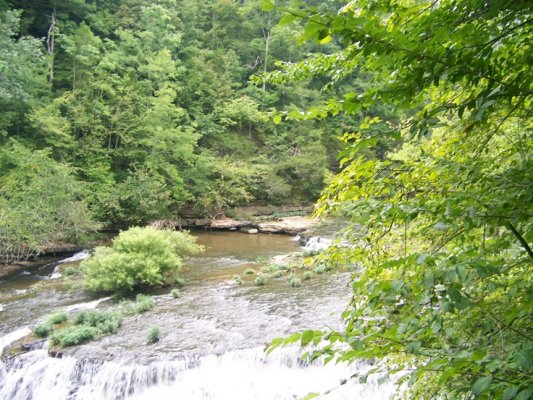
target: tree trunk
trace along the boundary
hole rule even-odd
[[[55,8],[52,13],[51,20],[51,24],[48,30],[47,35],[46,41],[47,45],[47,51],[49,55],[48,70],[48,82],[50,86],[52,86],[54,77],[54,60],[55,38],[55,27],[56,23],[55,14]]]

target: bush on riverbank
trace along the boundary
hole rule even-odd
[[[167,230],[159,230],[149,227],[135,227],[122,232],[114,239],[111,247],[97,247],[93,256],[82,262],[81,268],[85,278],[85,284],[88,290],[113,292],[122,294],[131,291],[137,287],[162,285],[176,278],[181,268],[183,256],[191,255],[202,251],[203,247],[196,243],[196,238],[187,233]]]

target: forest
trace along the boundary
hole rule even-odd
[[[398,377],[404,398],[433,399],[529,399],[533,397],[533,273],[533,159],[533,72],[533,4],[527,0],[359,0],[347,1],[201,0],[0,0],[0,264],[37,255],[47,243],[82,242],[101,232],[114,232],[191,212],[208,218],[246,204],[277,205],[314,204],[318,218],[340,218],[348,223],[331,247],[315,257],[314,264],[355,268],[350,280],[351,300],[343,314],[344,329],[306,330],[272,342],[269,351],[295,343],[308,348],[308,358],[341,362],[370,361],[375,368],[349,377],[364,383],[374,374]],[[322,396],[312,392],[306,399]]]
[[[320,104],[323,86],[319,79],[273,85],[265,80],[259,84],[251,83],[249,77],[273,70],[279,61],[300,61],[313,50],[337,51],[340,45],[296,44],[296,39],[304,30],[298,23],[277,25],[282,12],[264,12],[259,1],[98,1],[9,1],[1,3],[1,51],[0,101],[3,112],[0,118],[0,224],[3,261],[31,254],[47,243],[82,240],[96,231],[112,231],[167,218],[176,218],[185,208],[201,216],[212,216],[239,204],[311,204],[317,199],[329,174],[338,170],[337,154],[340,149],[336,127],[348,126],[359,117],[343,116],[327,123],[313,120],[280,123],[268,117],[275,110],[303,110]],[[316,2],[325,10],[334,10],[339,4]],[[356,81],[343,86],[354,87],[363,83]]]

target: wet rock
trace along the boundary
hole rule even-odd
[[[194,221],[194,225],[198,227],[202,227],[207,226],[209,225],[210,221],[209,219],[197,219],[195,220]]]
[[[259,232],[258,229],[254,228],[250,229],[249,228],[246,232],[246,233],[251,234],[257,234]]]
[[[308,230],[315,226],[318,221],[304,217],[296,216],[294,217],[287,217],[281,218],[275,221],[271,221],[263,222],[258,224],[258,228],[259,232],[268,233],[276,233],[297,234]]]
[[[50,357],[55,358],[62,358],[63,356],[63,352],[62,350],[54,349],[50,349],[48,353]]]
[[[216,219],[211,221],[209,225],[210,228],[215,229],[230,229],[234,228],[236,229],[250,225],[250,221],[236,220],[229,218],[219,218],[221,219]]]

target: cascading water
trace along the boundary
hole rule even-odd
[[[394,391],[393,382],[378,385],[376,376],[363,385],[351,380],[342,386],[339,379],[348,377],[356,371],[364,372],[369,367],[364,365],[352,366],[331,363],[325,366],[318,362],[308,365],[299,361],[299,350],[295,348],[280,349],[266,356],[262,347],[249,349],[230,351],[218,356],[212,355],[196,358],[185,358],[173,361],[154,362],[148,365],[131,365],[87,359],[81,360],[71,357],[60,359],[50,358],[44,350],[33,351],[9,362],[0,373],[0,398],[17,400],[28,399],[40,400],[57,399],[87,400],[104,399],[221,399],[249,400],[254,399],[291,399],[300,398],[311,392],[323,393],[331,390],[326,399],[357,399],[380,400],[389,399]]]
[[[42,343],[28,352],[0,362],[0,399],[44,399],[160,399],[298,399],[311,392],[322,393],[332,390],[321,399],[390,399],[395,390],[391,379],[378,386],[377,377],[369,378],[367,384],[359,384],[353,379],[342,385],[340,381],[371,367],[366,365],[324,364],[319,360],[310,365],[301,362],[299,349],[295,347],[277,349],[267,356],[264,351],[266,343],[274,338],[305,329],[342,328],[339,316],[350,296],[349,274],[316,275],[301,288],[291,288],[284,278],[279,279],[269,278],[265,287],[255,287],[242,272],[247,268],[261,269],[255,260],[259,255],[278,256],[299,250],[295,242],[286,237],[207,233],[199,238],[208,249],[205,255],[189,260],[183,271],[188,283],[182,290],[182,298],[174,299],[165,292],[156,296],[156,308],[141,316],[126,317],[118,333],[78,347],[66,349],[62,358],[51,358]],[[7,309],[0,313],[0,345],[5,345],[26,335],[31,327],[49,312],[64,308],[71,314],[83,309],[97,307],[116,307],[111,298],[94,299],[78,289],[62,289],[61,280],[34,280],[25,277],[23,282],[0,283],[0,299]],[[153,345],[146,345],[146,334],[154,324],[161,328],[161,341]],[[233,283],[232,274],[240,274],[251,283],[240,286]],[[15,294],[15,288],[25,290],[25,294]]]

